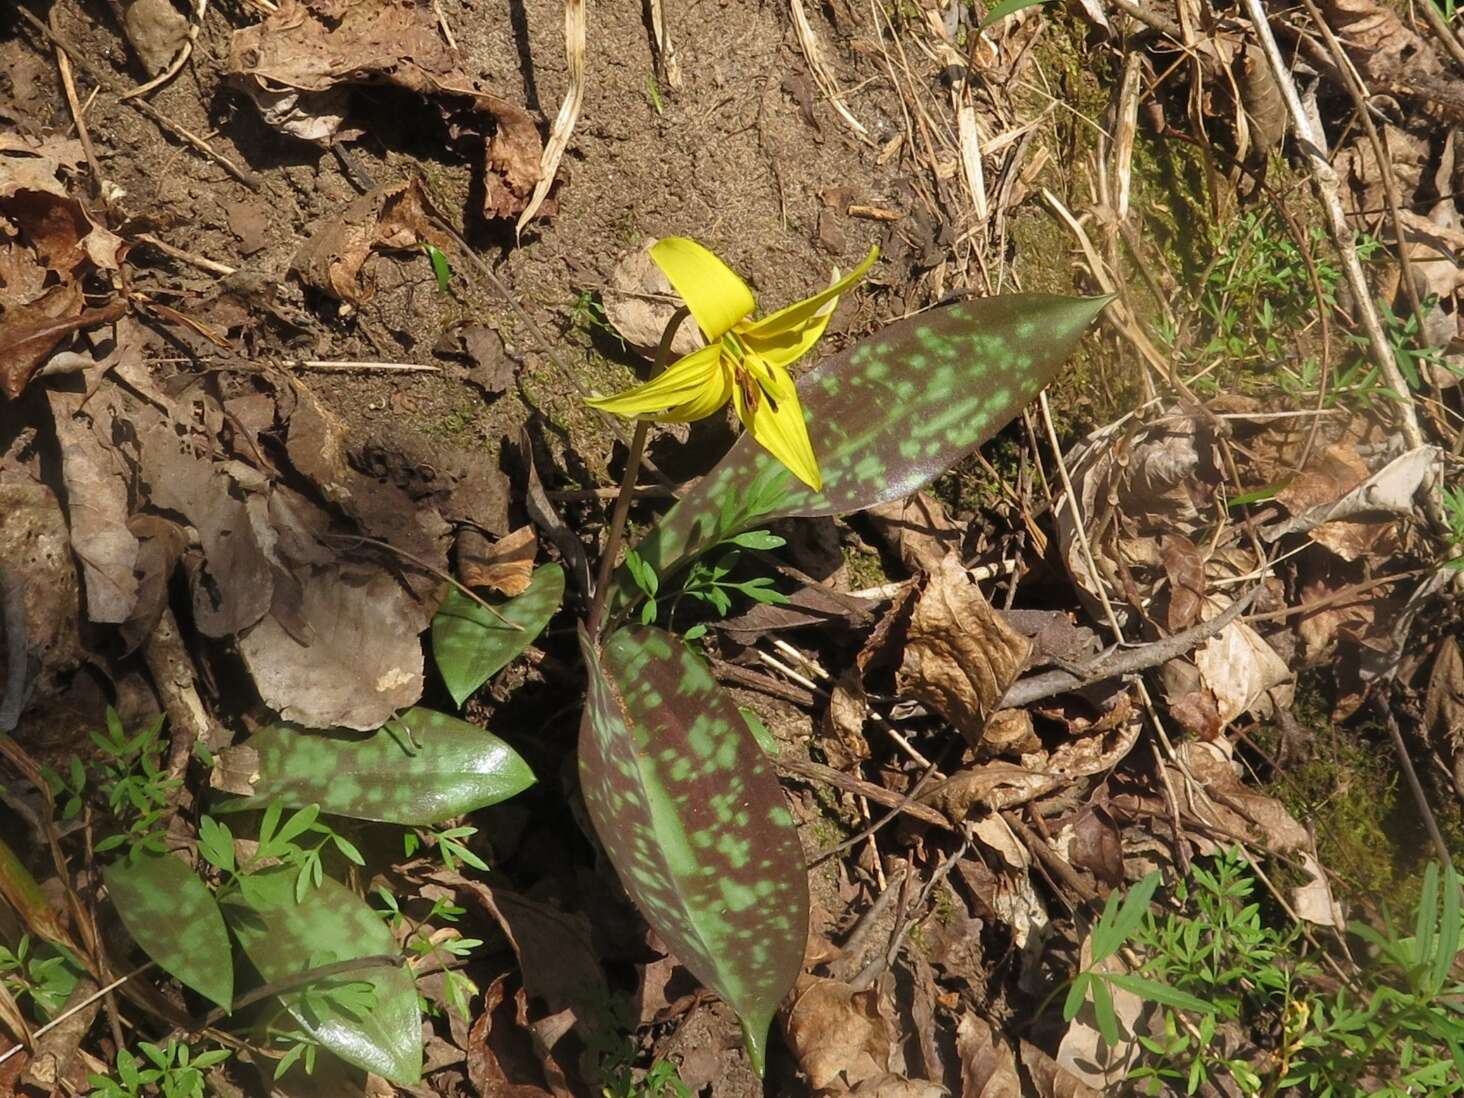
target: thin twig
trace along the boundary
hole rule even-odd
[[[775,765],[787,772],[824,783],[898,811],[924,823],[948,830],[955,830],[950,820],[942,813],[905,795],[901,795],[874,783],[851,777],[834,768],[806,760],[779,757],[774,760]]]
[[[148,961],[127,974],[112,981],[77,1003],[70,1006],[55,1018],[32,1032],[32,1042],[46,1033],[56,1028],[74,1016],[108,995],[123,984],[154,966],[154,962]],[[25,1046],[18,1044],[0,1054],[0,1065],[21,1051]]]
[[[226,277],[238,273],[236,268],[175,246],[164,241],[150,233],[139,233],[134,239],[157,249],[165,254],[211,273]]]
[[[58,70],[62,79],[63,90],[76,127],[98,196],[104,204],[109,204],[110,195],[100,168],[85,119],[85,113],[77,95],[70,61],[65,51],[53,43]],[[51,10],[50,19],[55,22],[59,5]]]
[[[1230,625],[1251,605],[1263,588],[1259,584],[1213,618],[1174,635],[1095,660],[1077,673],[1066,670],[1053,670],[1019,680],[1007,692],[997,708],[1021,708],[1057,694],[1077,690],[1104,680],[1134,673],[1161,665],[1192,650]]]
[[[1453,863],[1449,849],[1441,833],[1438,823],[1421,785],[1398,724],[1390,706],[1380,699],[1377,708],[1381,710],[1400,765],[1414,801],[1439,858],[1444,865],[1452,869]]]

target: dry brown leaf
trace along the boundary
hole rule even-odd
[[[1185,730],[1204,740],[1212,739],[1219,735],[1222,728],[1217,699],[1211,691],[1202,687],[1185,693],[1169,702],[1170,716]]]
[[[1102,1098],[1103,1092],[1091,1087],[1062,1068],[1052,1057],[1023,1039],[1020,1044],[1021,1062],[1030,1076],[1038,1098]]]
[[[10,398],[18,397],[45,360],[62,340],[78,332],[118,320],[126,311],[125,303],[118,301],[97,309],[81,309],[82,293],[77,283],[69,282],[54,287],[35,303],[8,307],[0,318],[0,386]]]
[[[877,1011],[877,991],[855,992],[847,983],[805,974],[799,976],[784,1021],[785,1038],[798,1064],[814,1090],[849,1087],[889,1071],[892,1036],[889,1025]]]
[[[66,518],[59,500],[47,486],[22,473],[0,468],[0,560],[21,582],[27,651],[21,655],[30,666],[30,691],[27,696],[7,698],[3,683],[0,688],[0,732],[9,732],[28,704],[38,715],[45,712],[46,703],[58,693],[85,656],[81,640],[80,592]],[[17,656],[6,649],[4,630],[0,630],[0,662],[7,670]]]
[[[1322,525],[1362,515],[1411,515],[1414,510],[1413,499],[1419,488],[1438,460],[1439,452],[1434,446],[1422,446],[1400,455],[1332,501],[1309,507],[1289,520],[1263,528],[1263,536],[1268,540],[1275,540],[1286,534],[1313,531]]]
[[[960,1058],[962,1082],[961,1098],[1021,1098],[1021,1085],[1013,1052],[1005,1041],[998,1043],[993,1040],[991,1026],[984,1020],[969,1012],[963,1015],[957,1027],[956,1046]]]
[[[401,487],[361,473],[351,461],[348,446],[353,439],[345,422],[327,407],[303,384],[292,380],[290,392],[297,402],[289,417],[286,449],[293,468],[312,481],[323,498],[360,524],[366,534],[391,545],[442,573],[447,570],[446,548],[450,530],[440,513],[426,500],[416,501]],[[391,562],[393,567],[400,566],[405,579],[423,598],[430,598],[440,582],[434,576],[401,564],[405,557]],[[302,560],[310,560],[307,546],[297,538]]]
[[[477,1093],[487,1098],[552,1098],[552,1093],[542,1085],[543,1076],[524,1025],[516,1019],[512,1010],[513,1001],[506,1001],[506,977],[501,976],[490,985],[484,995],[483,1008],[472,1025],[466,1050],[468,1076]],[[520,1014],[527,1015],[524,991],[519,989],[516,996]]]
[[[432,608],[413,597],[390,573],[376,569],[334,565],[300,571],[298,622],[287,623],[273,610],[239,639],[239,650],[264,702],[286,719],[312,728],[376,729],[419,699],[423,684],[423,656],[419,635],[431,618]],[[296,638],[301,631],[308,632],[309,644]]]
[[[361,284],[362,267],[377,250],[415,250],[425,242],[440,247],[448,246],[448,236],[430,223],[428,201],[419,181],[414,177],[404,183],[382,185],[354,200],[340,213],[319,225],[295,256],[291,267],[305,283],[339,300],[358,305],[370,297],[373,291]]]
[[[1079,1012],[1071,1021],[1060,1043],[1055,1059],[1058,1067],[1087,1086],[1107,1092],[1119,1087],[1134,1065],[1142,1049],[1137,1040],[1139,1019],[1143,1010],[1143,1000],[1132,992],[1110,985],[1109,989],[1115,1016],[1119,1024],[1120,1038],[1118,1045],[1108,1046],[1099,1031],[1090,987]],[[1090,938],[1086,938],[1080,952],[1080,968],[1119,973],[1128,971],[1117,956],[1110,956],[1093,965]]]
[[[169,0],[129,0],[123,11],[122,24],[127,37],[150,76],[164,72],[187,39],[190,27],[189,20],[176,9]]]
[[[532,526],[523,526],[492,543],[472,528],[462,529],[457,540],[458,576],[467,587],[487,588],[509,597],[521,594],[530,585],[537,548],[537,539]]]
[[[1180,632],[1191,627],[1199,621],[1206,590],[1204,562],[1193,542],[1182,534],[1166,533],[1159,537],[1159,549],[1164,569],[1169,581],[1170,589],[1165,626],[1170,633]]]
[[[1090,804],[1080,811],[1072,824],[1072,839],[1067,850],[1068,860],[1076,867],[1086,869],[1110,889],[1120,887],[1125,880],[1121,833],[1111,814],[1102,805]]]
[[[360,84],[389,84],[432,98],[443,109],[451,136],[484,145],[483,214],[490,219],[511,217],[523,210],[539,178],[542,143],[533,118],[516,103],[478,88],[441,36],[431,4],[421,0],[357,0],[347,5],[331,0],[282,0],[277,10],[260,23],[233,33],[228,70],[253,98],[266,120],[296,135],[321,142],[334,136],[344,122],[343,88]]]
[[[983,746],[994,754],[999,755],[1019,756],[1028,753],[1041,750],[1042,744],[1035,732],[1030,713],[1024,709],[1003,709],[993,713],[988,720],[983,739]]]
[[[1063,781],[1058,776],[1003,762],[993,762],[959,771],[921,797],[922,801],[944,813],[955,823],[960,824],[976,807],[994,811],[1026,803],[1058,787]]]
[[[1205,686],[1215,697],[1219,719],[1225,725],[1247,711],[1262,717],[1269,714],[1278,700],[1287,705],[1293,692],[1294,673],[1271,646],[1250,625],[1235,620],[1195,651],[1193,658]],[[1214,608],[1214,613],[1222,610],[1224,606]]]
[[[829,704],[820,721],[820,731],[824,748],[832,765],[844,769],[870,757],[870,749],[863,733],[869,710],[868,700],[857,668],[849,668],[841,675],[830,692]]]
[[[652,238],[620,258],[602,292],[602,299],[606,317],[625,341],[646,359],[653,358],[661,340],[664,330],[679,306],[679,299],[666,276],[649,256],[650,249],[658,242]],[[679,327],[672,343],[672,353],[679,357],[703,346],[705,341],[696,324],[688,317]]]
[[[897,680],[899,690],[920,700],[945,717],[974,747],[981,744],[986,721],[1027,661],[1032,645],[994,612],[955,555],[943,557],[938,570],[932,573],[913,610],[907,634],[907,642]]]
[[[101,437],[109,436],[113,425],[109,414],[100,436],[91,423],[77,418],[83,402],[82,395],[52,390],[47,393],[60,446],[63,480],[66,486],[72,546],[81,567],[86,593],[86,615],[93,623],[122,623],[130,617],[138,601],[138,583],[135,573],[139,543],[127,524],[129,513],[128,484],[131,472],[115,448],[103,444]]]
[[[912,574],[930,574],[940,570],[946,556],[960,549],[961,529],[950,519],[940,501],[923,492],[917,492],[912,496],[868,509],[864,514],[879,535]]]
[[[943,1098],[947,1093],[944,1087],[931,1082],[910,1079],[894,1073],[887,1073],[864,1080],[847,1093],[858,1098]]]
[[[194,455],[192,439],[180,438],[175,428],[155,414],[137,425],[142,479],[152,506],[182,515],[197,532],[202,551],[185,553],[184,563],[191,580],[195,624],[205,636],[219,638],[237,635],[260,621],[274,602],[274,573],[244,499],[236,492],[232,478],[209,460]]]

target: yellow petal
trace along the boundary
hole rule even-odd
[[[760,392],[755,408],[748,409],[741,386],[733,386],[733,396],[737,414],[754,438],[797,477],[816,491],[822,490],[822,477],[808,434],[803,412],[792,378],[780,367],[762,368],[749,356],[752,374]]]
[[[719,343],[699,349],[681,358],[656,377],[617,395],[587,399],[591,406],[620,415],[680,420],[700,418],[713,412],[727,400],[731,384],[729,372],[721,362],[722,349]],[[688,409],[698,414],[685,414]]]
[[[777,311],[758,321],[739,327],[738,334],[748,346],[774,365],[786,367],[811,350],[823,333],[839,296],[863,276],[878,257],[878,248],[872,248],[859,266],[821,292]]]
[[[650,250],[650,254],[687,306],[710,344],[714,344],[736,324],[752,313],[756,306],[754,297],[742,279],[711,252],[693,240],[679,236],[660,239]]]

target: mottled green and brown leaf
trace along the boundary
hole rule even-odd
[[[226,1010],[232,1006],[234,969],[232,951],[220,908],[211,891],[187,864],[170,854],[139,852],[103,869],[103,877],[117,913],[134,940],[163,970]]]
[[[261,729],[243,745],[254,753],[257,772],[251,797],[223,802],[214,811],[223,812],[263,808],[271,799],[296,808],[316,803],[324,813],[411,826],[429,826],[512,797],[532,785],[535,779],[526,762],[506,743],[482,728],[430,709],[412,708],[376,732],[362,733],[341,729],[317,733],[284,722]]]
[[[1022,294],[993,297],[937,308],[899,322],[822,363],[799,380],[798,389],[825,484],[819,493],[805,486],[745,433],[724,459],[669,512],[635,550],[659,575],[736,532],[776,517],[846,514],[908,495],[939,475],[999,431],[1051,380],[1108,299]],[[617,579],[617,600],[634,599],[634,585],[623,569]]]
[[[677,958],[738,1011],[753,1061],[760,1071],[766,1034],[774,1012],[800,971],[807,936],[808,894],[802,851],[791,815],[771,765],[735,705],[681,638],[652,627],[614,632],[598,652],[582,631],[581,645],[589,672],[589,693],[578,746],[581,782],[590,817],[627,891]]]

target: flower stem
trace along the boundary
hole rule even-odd
[[[610,576],[620,549],[626,521],[648,434],[648,421],[639,418],[635,428],[600,563],[587,625],[590,636],[598,641],[598,631],[603,620],[609,593]],[[657,350],[652,377],[659,375],[669,359],[674,336],[690,310],[683,306],[676,311],[666,325]]]

